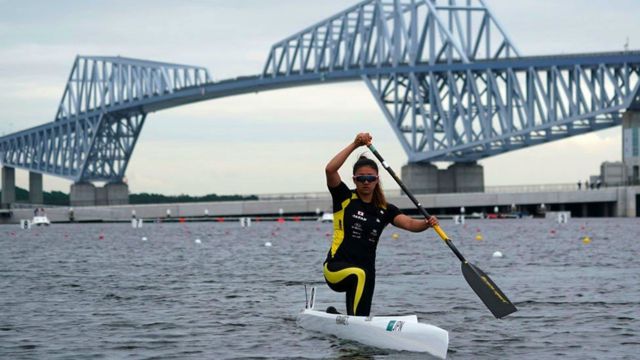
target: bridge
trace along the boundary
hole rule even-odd
[[[401,173],[410,188],[422,193],[439,192],[482,191],[484,184],[482,169],[476,162],[480,159],[510,151],[620,125],[625,121],[628,130],[629,163],[637,170],[640,160],[637,143],[640,117],[635,115],[639,105],[640,51],[528,57],[521,54],[484,0],[366,0],[274,44],[269,51],[262,71],[254,76],[214,81],[204,67],[109,56],[79,56],[75,59],[54,121],[0,138],[0,160],[2,164],[2,204],[14,203],[14,168],[29,170],[31,202],[41,203],[43,173],[72,180],[71,198],[73,205],[122,204],[127,202],[128,188],[122,181],[138,138],[149,113],[187,104],[229,96],[299,86],[347,81],[364,81],[407,154],[409,163]],[[430,164],[436,161],[453,162],[448,170],[439,170]],[[91,182],[106,182],[105,188],[96,188]]]

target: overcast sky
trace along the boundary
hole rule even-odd
[[[356,3],[350,0],[305,1],[301,0],[119,1],[50,1],[0,0],[0,134],[7,134],[52,121],[73,62],[76,55],[115,55],[203,66],[209,69],[215,80],[260,73],[272,44]],[[399,170],[408,157],[363,82],[340,84],[295,88],[214,100],[149,114],[126,174],[132,192],[158,192],[168,194],[251,194],[325,191],[323,166],[360,131],[371,131],[377,147],[393,168]],[[486,0],[523,55],[611,51],[623,50],[627,37],[630,49],[640,49],[640,0]],[[572,183],[598,173],[601,161],[621,161],[621,131],[620,127],[509,153],[483,160],[486,185]],[[44,178],[45,189],[69,191],[69,181],[48,176]],[[27,171],[17,170],[17,186],[28,187]],[[390,177],[383,177],[386,188],[397,188]]]

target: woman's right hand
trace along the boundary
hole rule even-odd
[[[367,132],[363,132],[365,133],[359,133],[356,137],[354,141],[354,144],[358,147],[363,146],[367,146],[371,144],[372,139],[371,135]]]

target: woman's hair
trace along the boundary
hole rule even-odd
[[[381,208],[386,208],[387,204],[386,199],[381,186],[381,182],[379,177],[373,192],[372,201],[375,206]],[[378,174],[378,167],[377,163],[373,160],[363,155],[362,154],[355,163],[353,167],[353,176],[359,168],[367,166],[373,168]]]

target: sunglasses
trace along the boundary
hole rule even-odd
[[[353,179],[358,182],[363,183],[368,182],[370,183],[375,181],[378,180],[378,176],[374,175],[359,175],[357,176],[353,176]]]

